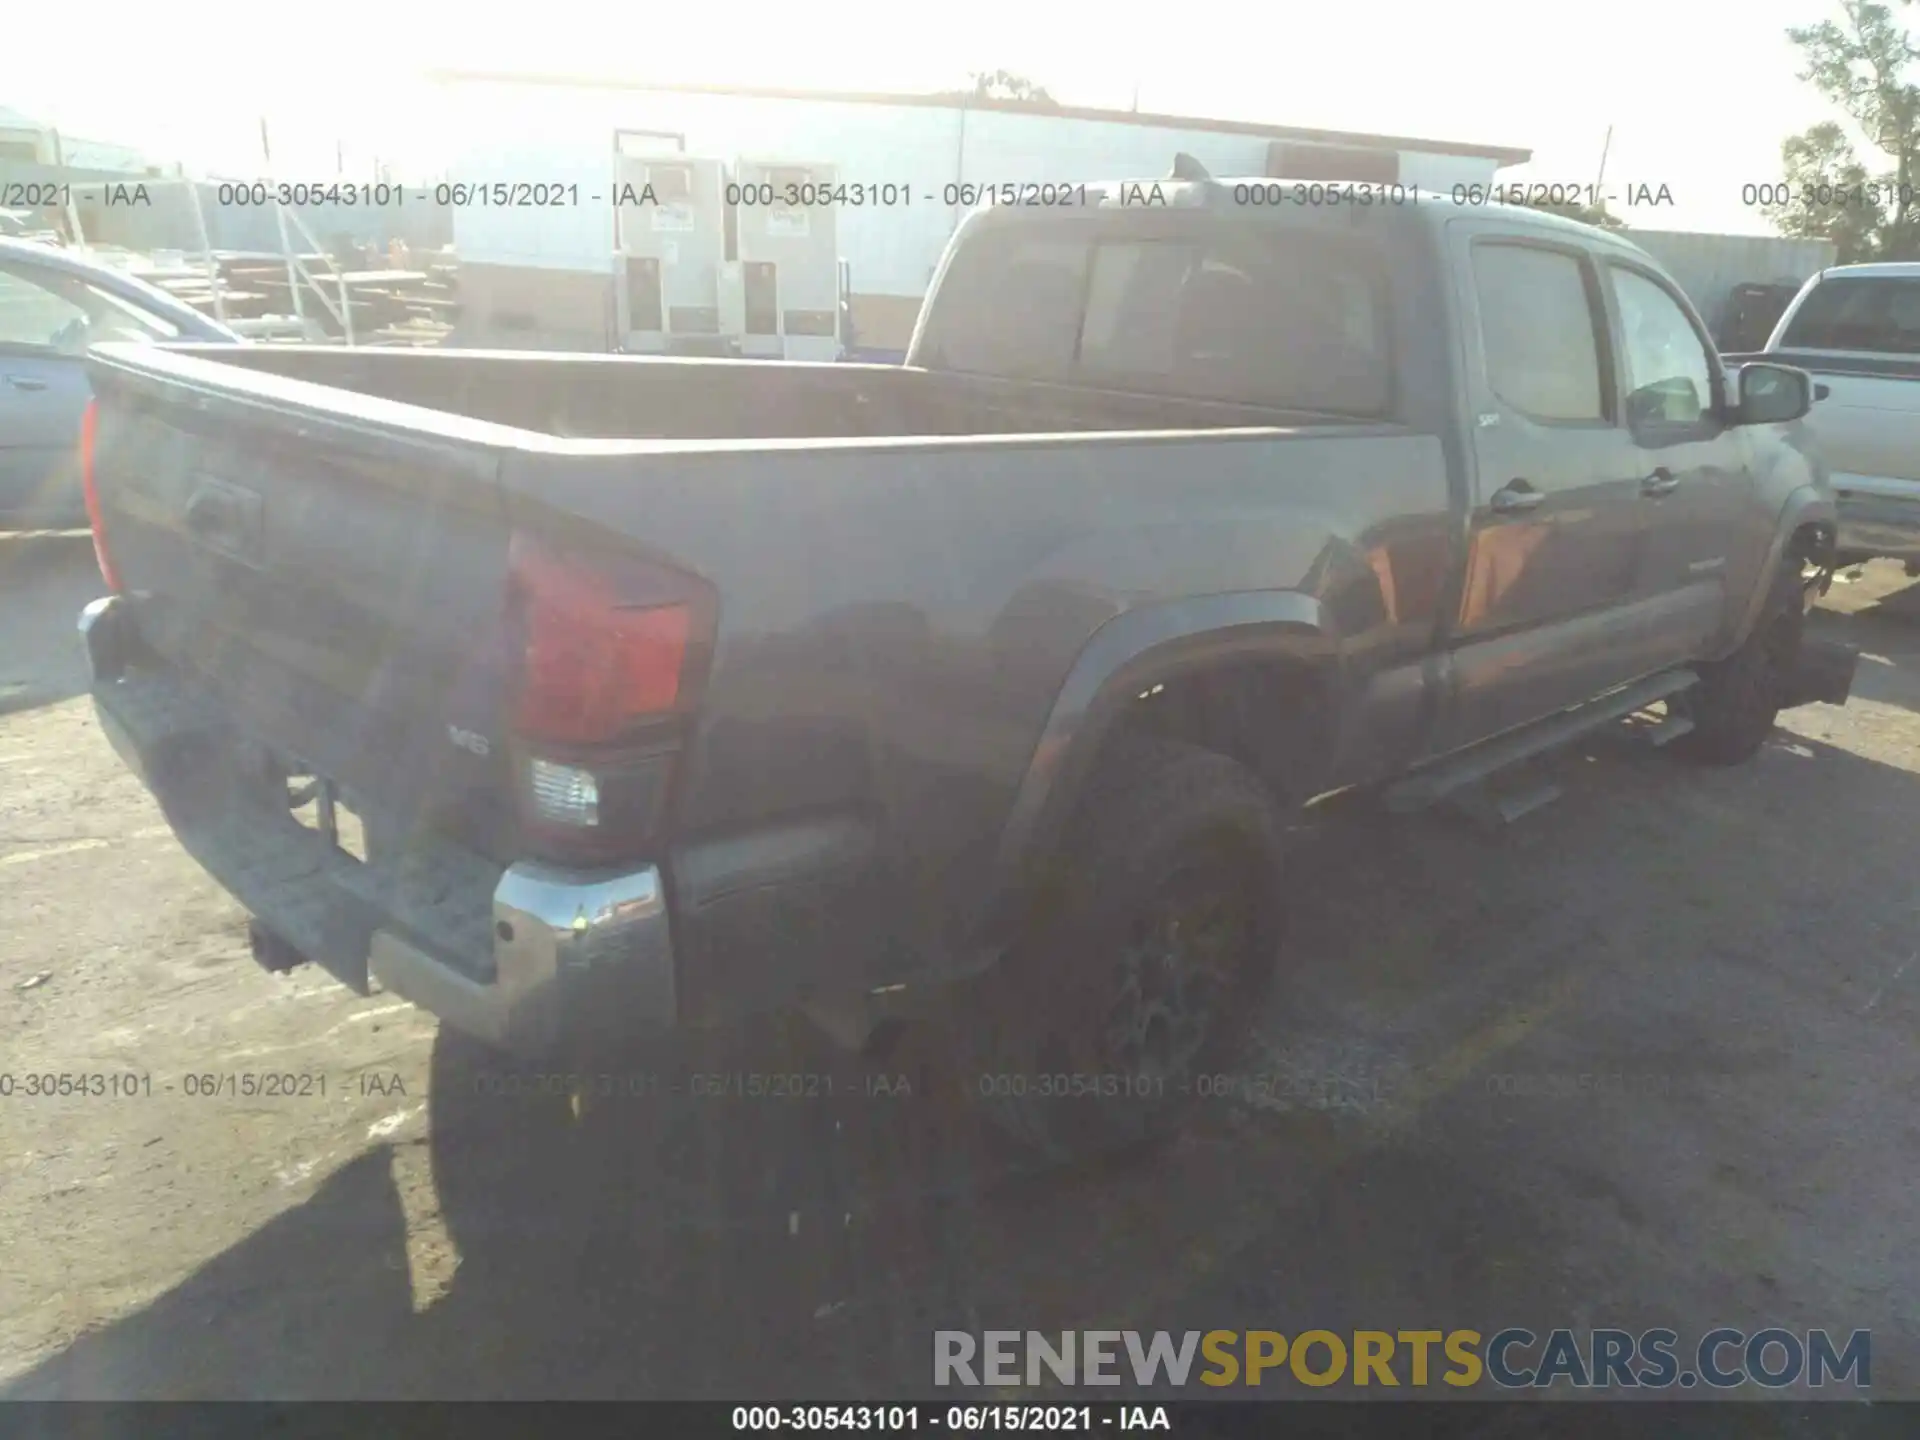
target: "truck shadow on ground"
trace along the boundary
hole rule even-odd
[[[1642,954],[1725,960],[1806,986],[1807,953],[1865,953],[1909,914],[1903,865],[1920,839],[1920,776],[1785,732],[1749,768],[1703,773],[1603,744],[1563,759],[1571,795],[1516,835],[1488,837],[1437,815],[1389,822],[1360,804],[1334,813],[1300,874],[1299,918],[1261,1044],[1299,1057],[1330,1041],[1392,1060],[1386,1104],[1214,1106],[1171,1151],[1076,1172],[1023,1173],[973,1126],[937,1054],[913,1043],[866,1070],[909,1079],[915,1094],[843,1108],[743,1101],[729,1109],[665,1103],[634,1119],[617,1166],[626,1185],[588,1224],[557,1226],[538,1196],[607,1182],[599,1163],[521,1184],[502,1155],[502,1194],[486,1215],[447,1216],[462,1253],[448,1285],[429,1303],[415,1296],[418,1205],[393,1148],[366,1152],[332,1174],[316,1192],[131,1316],[79,1339],[8,1386],[3,1398],[829,1398],[930,1396],[932,1330],[1206,1325],[1328,1323],[1351,1317],[1565,1313],[1567,1217],[1604,1188],[1629,1215],[1646,1180],[1602,1154],[1580,1176],[1522,1146],[1486,1155],[1486,1096],[1472,1085],[1494,1051],[1461,1059],[1459,1036],[1579,971],[1618,992]],[[1775,1063],[1681,993],[1666,1017],[1582,1017],[1590,1032],[1731,1074]],[[791,1033],[777,1042],[741,1035],[701,1063],[757,1070],[825,1064]],[[1487,1233],[1498,1233],[1499,1263],[1477,1264]],[[1877,1014],[1909,1013],[1896,992]]]

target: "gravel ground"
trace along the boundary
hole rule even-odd
[[[859,1069],[786,1026],[723,1038],[669,1066],[835,1072],[840,1102],[669,1100],[632,1104],[632,1205],[604,1234],[557,1234],[507,1205],[486,1225],[441,1213],[426,1158],[429,1019],[389,996],[357,997],[311,969],[270,976],[248,960],[243,914],[181,850],[93,723],[71,617],[97,589],[86,544],[0,541],[0,1072],[111,1076],[112,1093],[0,1100],[0,1396],[23,1397],[891,1396],[927,1390],[932,1328],[1459,1328],[1669,1325],[1689,1338],[1717,1325],[1873,1330],[1875,1395],[1916,1397],[1920,1131],[1911,1118],[1920,998],[1920,590],[1881,566],[1831,595],[1816,623],[1866,650],[1852,706],[1796,710],[1753,764],[1700,772],[1611,736],[1550,763],[1566,798],[1498,835],[1439,814],[1392,822],[1359,808],[1335,815],[1303,869],[1297,929],[1249,1070],[1270,1079],[1263,1094],[1215,1105],[1171,1152],[1089,1173],[1010,1175],[914,1045]],[[295,1076],[293,1095],[246,1094],[244,1076]]]

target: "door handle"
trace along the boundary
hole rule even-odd
[[[1516,479],[1498,491],[1490,498],[1489,507],[1494,514],[1515,514],[1531,510],[1541,504],[1546,498],[1546,493],[1536,490],[1523,479]]]
[[[5,383],[16,390],[31,392],[45,391],[48,387],[45,380],[34,376],[9,374],[4,377]]]
[[[1665,467],[1659,467],[1641,481],[1641,493],[1646,496],[1659,497],[1671,494],[1679,487],[1680,479]]]

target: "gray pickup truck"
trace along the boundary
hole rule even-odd
[[[198,860],[252,912],[256,957],[274,970],[311,959],[364,992],[372,979],[442,1017],[433,1088],[436,1132],[469,1108],[493,1047],[585,1066],[742,1013],[801,1008],[846,1046],[936,1016],[966,1061],[962,1082],[1016,1137],[1058,1155],[1170,1129],[1191,1075],[1227,1056],[1281,947],[1284,852],[1306,806],[1360,786],[1403,808],[1429,803],[1597,726],[1664,705],[1658,738],[1708,764],[1754,754],[1784,705],[1847,699],[1855,657],[1802,636],[1806,606],[1830,574],[1835,499],[1802,429],[1810,381],[1781,364],[1724,369],[1696,314],[1662,271],[1623,238],[1528,210],[1285,203],[1289,186],[1196,179],[1091,187],[1083,207],[983,209],[957,229],[902,367],[317,348],[96,349],[84,468],[111,592],[82,616],[102,726]]]

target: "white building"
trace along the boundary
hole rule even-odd
[[[112,172],[133,177],[161,175],[163,169],[133,147],[66,135],[17,110],[0,105],[0,160],[39,166],[62,166],[78,171]]]
[[[459,158],[450,179],[577,186],[578,203],[533,207],[461,206],[452,223],[468,320],[479,337],[504,317],[504,329],[538,333],[541,343],[603,349],[610,336],[615,245],[612,204],[591,202],[610,188],[615,132],[651,132],[697,156],[766,155],[833,165],[842,184],[894,188],[895,204],[841,207],[836,218],[841,253],[848,265],[853,322],[863,348],[904,350],[925,288],[964,206],[955,186],[1164,176],[1177,152],[1188,152],[1215,174],[1388,181],[1439,189],[1491,179],[1502,168],[1527,161],[1525,149],[1062,106],[1042,111],[1018,102],[919,96],[639,85],[565,78],[464,73],[439,75]]]

